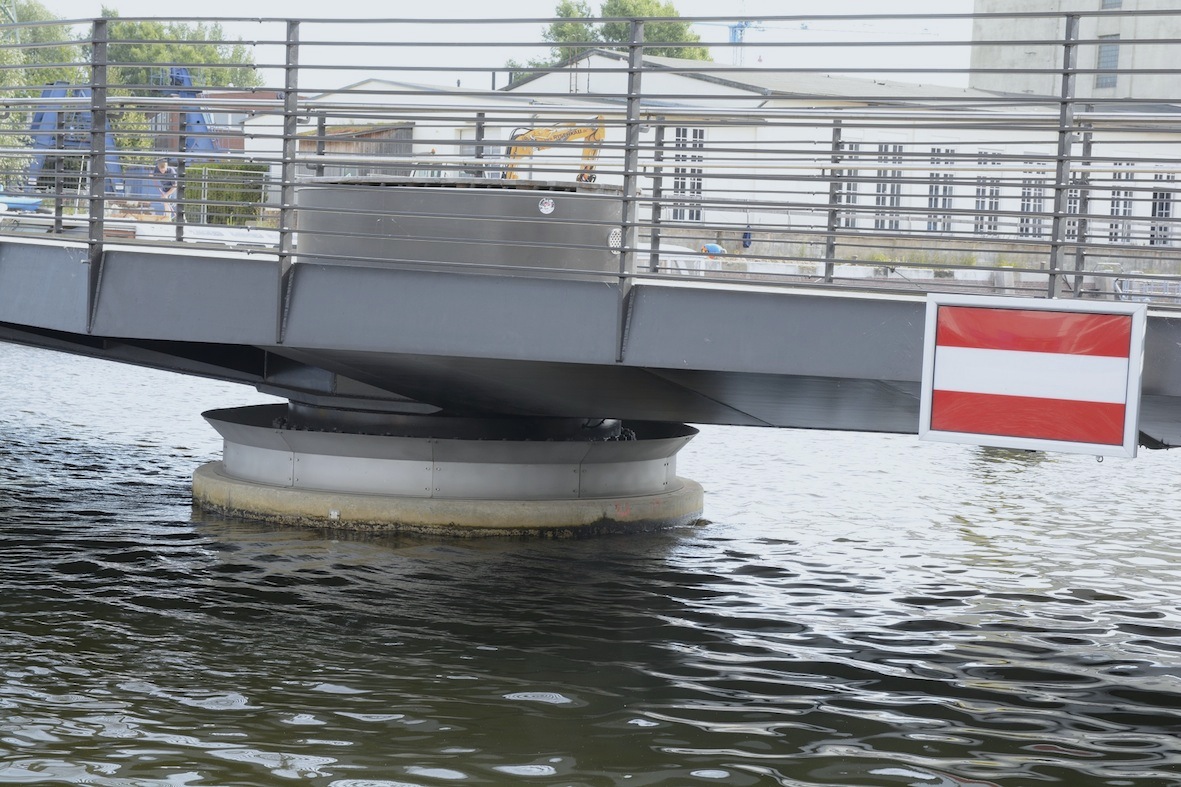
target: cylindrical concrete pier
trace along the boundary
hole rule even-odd
[[[384,532],[415,532],[458,536],[523,535],[554,537],[650,530],[691,523],[701,517],[703,496],[700,484],[675,476],[675,455],[697,432],[686,425],[654,422],[625,423],[574,419],[487,419],[349,414],[335,420],[331,411],[310,412],[299,406],[267,405],[207,412],[204,416],[224,438],[224,459],[198,468],[193,481],[194,502],[201,507],[239,516],[300,525]],[[335,423],[347,424],[348,431],[335,431]]]

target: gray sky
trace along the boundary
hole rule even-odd
[[[882,13],[888,10],[882,0],[830,0],[826,4],[785,0],[673,0],[682,17],[731,16],[762,22],[744,31],[747,45],[740,54],[744,66],[839,68],[843,66],[882,68],[967,67],[967,49],[891,46],[870,48],[850,46],[830,51],[827,59],[815,48],[789,46],[796,43],[877,41],[882,42],[964,40],[970,38],[970,22],[935,20],[897,22],[864,20],[774,21],[771,16]],[[204,17],[265,17],[317,19],[469,19],[544,18],[552,16],[558,0],[517,0],[497,5],[481,0],[436,0],[430,3],[412,3],[401,0],[339,0],[330,4],[305,0],[204,0],[183,12]],[[466,26],[423,26],[421,36],[469,41],[540,41],[543,25],[535,23],[512,27],[477,23]],[[305,28],[304,39],[373,40],[388,37],[414,41],[420,36],[414,29],[326,25]],[[460,56],[463,65],[492,68],[511,58],[523,62],[546,51],[519,47],[466,48]],[[948,14],[971,12],[972,0],[898,0],[887,5],[889,13]],[[725,21],[695,27],[718,63],[734,64],[738,56],[726,43],[730,34]],[[175,3],[163,8],[159,0],[105,0],[124,17],[182,16]],[[56,15],[73,20],[98,16],[104,0],[41,0]],[[359,64],[390,58],[389,50],[340,49],[319,51],[322,62],[346,61]],[[445,67],[456,63],[456,50],[421,48],[412,53],[399,49],[399,55],[418,65]],[[424,72],[415,80],[404,74],[400,79],[452,85],[460,77],[470,87],[489,87],[486,75]],[[966,77],[899,74],[892,79],[965,85]],[[275,32],[264,32],[256,25],[226,26],[230,36],[274,38]],[[258,62],[278,61],[282,53],[255,55]],[[353,76],[340,73],[337,86],[356,81]],[[308,50],[304,62],[314,62],[317,54]],[[600,0],[590,0],[591,7],[597,10]]]
[[[202,16],[240,16],[325,18],[379,18],[393,17],[444,18],[464,16],[471,18],[546,17],[553,15],[558,0],[514,0],[498,7],[484,0],[436,0],[429,4],[390,0],[343,0],[330,4],[304,0],[203,0],[190,13]],[[750,17],[783,15],[880,13],[884,11],[925,14],[966,12],[971,10],[971,0],[898,0],[887,5],[879,0],[831,0],[823,4],[790,0],[731,0],[723,4],[715,0],[673,0],[681,16],[720,16],[731,14]],[[179,12],[175,4],[163,8],[159,0],[107,0],[105,4],[116,9],[124,16],[160,16]],[[80,18],[98,15],[104,0],[43,0],[45,5],[63,17]],[[598,9],[598,0],[590,0],[591,9]]]

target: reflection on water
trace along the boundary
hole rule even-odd
[[[309,784],[336,787],[416,785],[1181,785],[1181,584],[1173,483],[1181,458],[1154,452],[1131,462],[918,444],[915,438],[707,427],[683,455],[681,471],[705,484],[710,525],[666,533],[570,542],[374,539],[292,530],[200,514],[189,507],[189,473],[219,449],[199,410],[260,400],[248,390],[0,345],[0,583],[0,783],[132,786]]]

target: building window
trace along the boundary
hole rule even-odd
[[[205,113],[208,120],[208,126],[212,127],[225,128],[240,126],[247,117],[245,113],[220,111]]]
[[[1133,195],[1132,184],[1133,178],[1132,165],[1127,162],[1115,162],[1112,177],[1113,183],[1110,210],[1112,220],[1109,225],[1108,239],[1112,242],[1126,243],[1131,241],[1131,220],[1133,205]]]
[[[154,134],[165,134],[175,130],[172,120],[172,113],[164,112],[159,112],[149,116],[148,121],[149,131]]]
[[[1018,225],[1019,235],[1030,237],[1043,237],[1045,187],[1039,172],[1033,169],[1028,169],[1023,174],[1020,196],[1020,213]],[[1025,165],[1030,168],[1038,166],[1036,161],[1026,161]]]
[[[701,200],[703,191],[703,156],[705,128],[676,127],[674,137],[674,167],[672,220],[677,221],[687,221],[698,222],[702,220]]]
[[[857,180],[859,170],[855,169],[837,170],[836,174],[838,179],[836,200],[840,216],[840,226],[845,228],[856,229],[858,225],[857,205],[859,184]],[[861,144],[857,142],[842,142],[839,149],[845,154],[840,157],[844,160],[856,161]]]
[[[902,184],[902,170],[896,168],[892,169],[886,166],[892,164],[896,167],[901,164],[903,147],[899,144],[878,144],[878,166],[875,190],[875,212],[874,229],[898,230],[900,226],[900,212]]]
[[[1094,87],[1099,88],[1114,88],[1117,83],[1119,59],[1119,34],[1098,36],[1103,43],[1098,44],[1096,68],[1101,72],[1110,72],[1108,73],[1096,73]]]
[[[1066,213],[1068,217],[1065,226],[1065,236],[1067,240],[1078,240],[1080,232],[1080,221],[1078,217],[1083,211],[1083,180],[1072,180],[1067,192],[1066,205]]]
[[[952,224],[950,211],[952,207],[954,197],[953,174],[951,168],[954,164],[954,150],[950,148],[931,148],[931,167],[928,188],[928,213],[927,230],[931,232],[951,233]]]
[[[988,173],[987,168],[1000,165],[1000,153],[981,153],[977,160],[978,168],[983,171],[976,178],[974,222],[974,232],[978,235],[997,234],[999,230],[1000,188],[1000,178]]]
[[[1172,187],[1175,181],[1175,175],[1171,173],[1156,173],[1154,177],[1155,187],[1152,193],[1151,213],[1152,221],[1150,227],[1149,244],[1157,246],[1171,246],[1171,222],[1174,210],[1174,194]]]
[[[1122,7],[1122,0],[1102,0],[1101,5],[1101,10],[1112,9],[1118,9]]]

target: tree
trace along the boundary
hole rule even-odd
[[[671,0],[604,0],[600,7],[600,17],[615,21],[598,22],[593,19],[590,5],[584,0],[560,0],[555,10],[555,16],[562,20],[551,23],[542,34],[543,39],[552,44],[549,58],[532,58],[524,65],[510,60],[505,67],[514,72],[514,81],[525,78],[535,72],[571,60],[591,48],[619,49],[631,42],[631,19],[662,18],[658,21],[645,21],[643,40],[667,45],[644,48],[645,54],[707,61],[711,59],[708,48],[699,44],[700,38],[686,21],[678,21],[679,14]]]
[[[671,0],[603,0],[600,13],[603,18],[632,18],[680,17]],[[644,26],[644,41],[674,44],[678,43],[695,44],[700,42],[700,36],[693,32],[688,22],[667,19],[662,21],[647,21]],[[682,46],[671,45],[645,48],[644,52],[648,55],[671,57],[707,61],[711,59],[707,46]],[[631,26],[629,22],[616,21],[603,23],[601,30],[601,41],[608,42],[631,43]]]
[[[83,52],[74,39],[70,27],[61,23],[45,6],[35,0],[17,0],[3,8],[3,20],[6,24],[0,30],[0,82],[0,94],[7,98],[25,99],[40,96],[44,85],[59,81],[75,84],[83,79]],[[28,133],[34,109],[12,108],[0,115],[0,139],[7,150],[30,145],[33,140]],[[5,155],[0,158],[0,179],[4,188],[17,189],[23,185],[30,158],[26,155]]]
[[[143,93],[153,85],[167,84],[168,65],[187,65],[203,85],[253,87],[261,85],[262,79],[253,66],[253,57],[243,42],[226,41],[221,24],[197,24],[122,21],[115,10],[104,7],[101,15],[108,20],[108,62],[119,64],[109,67],[108,82],[114,90],[125,85],[124,93]],[[17,0],[11,8],[11,24],[3,32],[6,46],[0,49],[0,87],[29,88],[24,94],[36,95],[41,85],[59,81],[83,85],[90,80],[84,70],[92,53],[85,40],[89,30],[78,36],[38,0]]]
[[[601,40],[599,32],[590,21],[592,14],[589,4],[581,0],[561,0],[555,10],[555,16],[572,21],[553,22],[542,34],[543,39],[554,45],[551,49],[550,63],[568,60],[597,45]]]
[[[42,85],[57,81],[76,82],[80,79],[83,54],[67,25],[55,23],[60,19],[37,0],[18,0],[10,9],[12,26],[5,31],[4,42],[12,47],[4,49],[2,61],[6,67],[0,75],[0,84],[15,89],[15,94],[24,97],[38,95]]]
[[[107,79],[110,97],[125,99],[129,96],[159,96],[176,90],[170,83],[170,66],[186,66],[192,73],[195,87],[255,87],[262,84],[249,49],[240,41],[227,41],[221,25],[119,20],[117,11],[103,7],[102,16],[108,20]],[[0,28],[0,89],[6,97],[38,97],[45,85],[59,81],[81,88],[91,81],[89,66],[92,59],[91,30],[64,24],[38,0],[16,0],[4,8],[4,21],[12,23]],[[151,121],[160,114],[157,106],[135,106],[124,101],[112,102],[106,121],[120,151],[152,151],[158,138]],[[27,132],[34,114],[10,112],[0,118],[0,135],[11,145],[32,144]],[[23,179],[29,156],[0,160],[0,178],[8,185]],[[77,156],[64,156],[66,167],[77,171],[83,160]],[[79,128],[88,123],[89,111],[80,108]],[[73,123],[74,110],[62,110],[67,127]]]
[[[243,43],[225,40],[221,24],[192,24],[152,21],[120,21],[117,12],[104,6],[102,16],[109,19],[107,57],[110,67],[109,81],[112,86],[122,85],[131,93],[153,92],[153,86],[167,85],[169,65],[187,66],[201,86],[220,87],[254,87],[262,85],[262,79],[255,69],[251,53]]]
[[[190,73],[195,90],[207,87],[259,87],[263,80],[254,67],[252,54],[242,41],[228,41],[220,24],[120,20],[116,10],[103,7],[102,16],[108,20],[107,51],[109,93],[113,96],[161,96],[172,92],[171,71],[173,66],[185,67]],[[151,127],[158,110],[150,106],[140,109],[125,104],[109,117],[119,148],[125,151],[137,150],[150,151],[156,146],[157,138]]]

